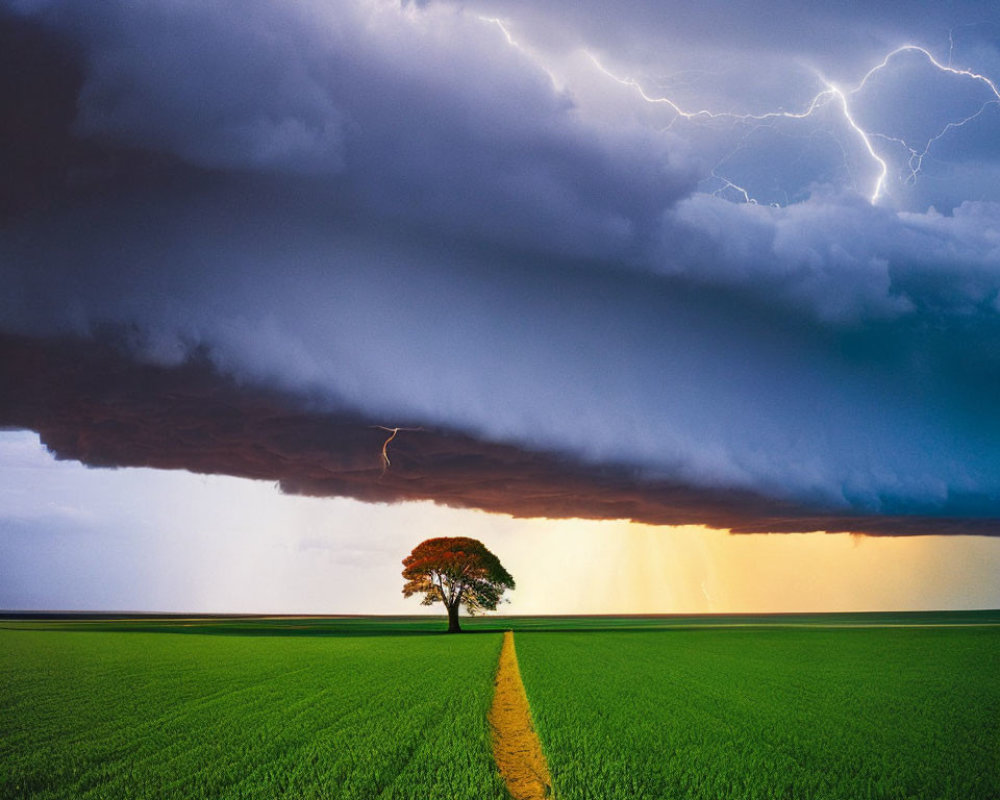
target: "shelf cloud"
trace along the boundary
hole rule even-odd
[[[573,4],[556,27],[553,8],[518,2],[472,5],[360,1],[340,3],[107,3],[97,10],[69,2],[14,2],[0,12],[0,118],[8,120],[0,166],[11,178],[0,190],[0,425],[37,430],[53,453],[98,467],[151,466],[277,481],[286,492],[384,502],[419,499],[522,516],[625,518],[659,524],[697,523],[740,531],[848,531],[867,534],[996,533],[1000,519],[1000,428],[993,408],[1000,382],[1000,192],[981,177],[997,174],[1000,95],[989,94],[1000,59],[998,31],[983,23],[942,31],[943,54],[931,20],[882,22],[837,55],[807,37],[784,49],[756,27],[728,29],[714,46],[692,20],[651,24],[652,6],[631,3],[614,25],[603,26],[598,5]],[[653,44],[679,36],[674,59],[714,60],[726,81],[749,58],[761,59],[757,83],[683,84]],[[764,118],[767,109],[807,109],[812,96],[817,111]]]

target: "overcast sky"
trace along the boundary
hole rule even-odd
[[[5,471],[30,465],[39,490],[0,508],[6,606],[130,605],[127,575],[152,592],[144,557],[184,539],[174,526],[105,522],[87,529],[87,502],[71,504],[83,517],[39,512],[93,479],[136,481],[129,498],[169,520],[171,492],[217,498],[268,488],[267,536],[286,536],[293,550],[320,515],[339,532],[323,547],[370,567],[414,537],[454,525],[451,505],[524,548],[563,534],[481,511],[570,520],[584,516],[579,541],[597,541],[612,520],[713,526],[761,542],[752,532],[842,531],[914,537],[914,555],[940,545],[964,564],[994,563],[1000,527],[1000,429],[994,409],[1000,375],[1000,20],[994,3],[938,3],[916,14],[909,3],[536,2],[111,2],[6,1],[0,14],[0,170],[9,177],[0,193],[0,426],[34,432],[70,465],[41,459],[26,432],[5,437]],[[58,537],[82,530],[104,554],[123,536],[130,560],[103,596],[79,592]],[[137,605],[189,608],[206,578],[192,568],[161,595],[135,595]],[[205,561],[240,565],[258,540],[205,532]],[[927,588],[943,604],[997,603],[993,581],[958,598]],[[46,562],[62,594],[30,594]],[[137,472],[87,473],[74,462]],[[382,459],[387,430],[404,426]],[[908,588],[897,602],[922,605]],[[714,543],[730,534],[698,532]]]

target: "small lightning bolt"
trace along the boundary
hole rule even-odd
[[[479,20],[496,25],[501,30],[509,45],[514,47],[523,51],[523,48],[515,40],[505,22],[499,18],[493,17],[480,16]]]
[[[530,50],[515,40],[506,22],[499,18],[495,17],[479,16],[478,19],[483,22],[494,25],[499,28],[509,45],[525,55],[546,73],[555,89],[561,91],[561,83],[555,74],[543,65],[538,57]]]
[[[715,607],[715,603],[706,586],[705,581],[700,581],[700,587],[701,591],[706,600],[708,605],[709,611],[714,611]]]
[[[400,431],[419,431],[423,429],[419,427],[390,427],[379,425],[374,427],[390,433],[388,437],[384,442],[381,449],[381,454],[382,468],[380,478],[384,476],[388,470],[391,464],[388,454],[388,449],[389,445],[396,437]]]
[[[718,166],[711,171],[711,176],[719,181],[724,185],[720,188],[715,190],[711,193],[718,197],[728,190],[735,192],[743,197],[745,204],[755,205],[759,202],[749,194],[749,190],[743,186],[737,184],[717,172]]]

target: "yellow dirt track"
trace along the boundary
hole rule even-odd
[[[495,694],[489,717],[492,732],[494,757],[513,800],[539,800],[551,795],[551,781],[546,761],[532,724],[530,710],[519,670],[512,631],[505,632],[495,682]]]

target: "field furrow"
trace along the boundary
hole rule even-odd
[[[543,752],[532,722],[531,713],[519,671],[513,633],[509,631],[505,635],[495,680],[496,688],[489,718],[493,736],[493,750],[498,769],[503,776],[509,792],[514,800],[542,800],[550,794],[551,780]]]

